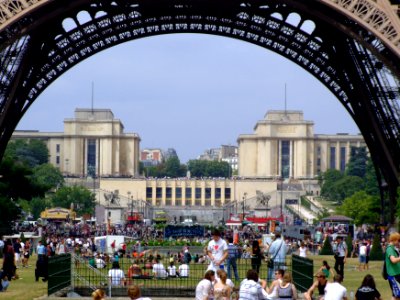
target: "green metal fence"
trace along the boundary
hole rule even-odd
[[[196,285],[203,277],[208,265],[207,263],[197,263],[191,262],[189,265],[190,269],[188,278],[179,277],[162,279],[153,277],[152,271],[152,267],[147,267],[146,263],[143,259],[138,263],[144,276],[141,278],[129,277],[127,276],[129,268],[132,264],[132,259],[123,257],[119,259],[120,268],[124,271],[126,278],[126,285],[118,287],[110,286],[108,282],[108,272],[112,266],[111,262],[107,263],[105,268],[100,269],[90,266],[89,261],[90,260],[74,256],[73,269],[73,279],[72,286],[74,291],[81,295],[90,295],[91,291],[97,288],[101,288],[107,291],[107,296],[126,296],[126,286],[132,284],[137,284],[141,286],[142,295],[150,297],[194,297]],[[238,266],[239,280],[235,282],[233,271],[231,269],[231,277],[237,288],[239,287],[240,283],[246,276],[247,271],[251,268],[251,259],[242,259],[238,259]],[[267,279],[267,264],[263,261],[260,270],[260,279]],[[163,265],[167,268],[169,264],[169,258],[165,256],[162,260]],[[287,270],[291,271],[291,266],[287,265]],[[175,264],[177,268],[180,264]],[[288,260],[288,264],[292,261]]]
[[[56,255],[58,256],[49,257],[48,262],[48,295],[49,295],[71,286],[71,255],[69,254]]]
[[[292,257],[292,275],[293,281],[296,287],[299,292],[304,292],[308,290],[309,288],[313,283],[313,260],[306,258],[293,254]]]
[[[75,292],[83,296],[88,296],[97,288],[101,288],[107,291],[107,296],[126,296],[126,286],[132,284],[140,284],[143,296],[158,297],[194,297],[195,288],[198,283],[203,277],[208,265],[204,264],[190,263],[190,273],[188,278],[173,278],[159,279],[152,277],[152,268],[147,268],[144,260],[139,262],[143,275],[148,275],[148,277],[136,278],[127,278],[128,270],[132,263],[132,259],[124,257],[119,259],[120,268],[123,270],[126,276],[126,284],[119,287],[110,286],[108,280],[108,272],[111,268],[112,263],[108,262],[104,268],[99,269],[90,265],[89,259],[79,256],[67,254],[49,258],[49,276],[48,293],[49,295],[66,288]],[[300,257],[296,255],[292,255],[292,260],[288,259],[285,267],[287,272],[291,272],[295,284],[299,292],[304,292],[312,285],[313,279],[313,261],[309,259]],[[233,270],[231,275],[236,287],[239,287],[240,281],[244,279],[248,270],[251,269],[251,259],[242,259],[238,260],[239,281],[234,280]],[[263,262],[260,269],[260,279],[267,279],[267,264]],[[161,260],[166,268],[169,264],[169,259],[166,257]]]

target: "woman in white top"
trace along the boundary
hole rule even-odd
[[[125,277],[124,273],[120,268],[119,263],[116,261],[114,261],[112,265],[112,269],[109,270],[108,274],[109,280],[112,286],[119,286],[124,285],[125,281]]]
[[[305,242],[301,242],[300,244],[299,251],[299,256],[302,257],[307,257],[307,248],[304,243]]]
[[[198,300],[208,300],[211,293],[212,288],[212,284],[215,280],[215,273],[213,270],[209,270],[205,273],[204,278],[200,281],[196,287],[195,294],[195,299]]]

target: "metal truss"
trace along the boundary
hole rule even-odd
[[[268,49],[285,57],[303,68],[328,88],[344,106],[360,128],[370,150],[376,167],[381,171],[393,194],[399,184],[400,164],[400,122],[399,95],[400,57],[395,49],[398,41],[396,24],[390,22],[391,18],[376,19],[382,11],[378,6],[369,7],[371,1],[351,0],[334,1],[256,0],[245,2],[234,0],[227,1],[195,0],[119,0],[115,1],[95,0],[75,1],[51,1],[41,9],[37,8],[19,18],[0,33],[0,154],[2,154],[9,139],[19,120],[43,90],[66,71],[92,55],[118,44],[144,37],[174,33],[201,33],[236,38]],[[348,18],[344,11],[355,14],[355,18]],[[366,28],[371,25],[372,31]]]

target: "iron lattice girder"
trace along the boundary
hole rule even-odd
[[[325,85],[342,103],[356,122],[376,156],[375,163],[379,162],[388,183],[397,186],[400,162],[398,91],[397,79],[400,75],[400,58],[375,36],[357,23],[318,1],[231,1],[184,0],[180,1],[120,1],[54,1],[34,11],[0,33],[0,38],[3,42],[0,58],[0,153],[3,152],[8,140],[21,117],[42,91],[52,82],[73,66],[96,53],[123,42],[149,36],[172,33],[201,33],[225,36],[243,40],[271,50],[289,59],[309,72]],[[74,28],[64,29],[62,22],[67,19],[73,20]],[[354,75],[369,83],[364,86],[353,82]],[[349,65],[343,65],[342,56],[350,54]],[[307,32],[306,21],[315,24],[315,29]],[[295,11],[298,15],[298,22],[288,21]],[[367,112],[372,118],[367,122],[362,114]],[[385,78],[395,77],[395,84]],[[377,64],[384,66],[379,69],[375,68]]]

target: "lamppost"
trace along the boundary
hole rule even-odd
[[[242,211],[243,209],[242,220],[246,219],[245,218],[245,205],[247,194],[247,192],[245,192],[242,199],[243,199],[242,204]]]
[[[280,184],[281,198],[280,196],[281,200],[280,198],[281,201],[280,206],[280,215],[282,219],[283,222],[283,177],[281,177]]]

